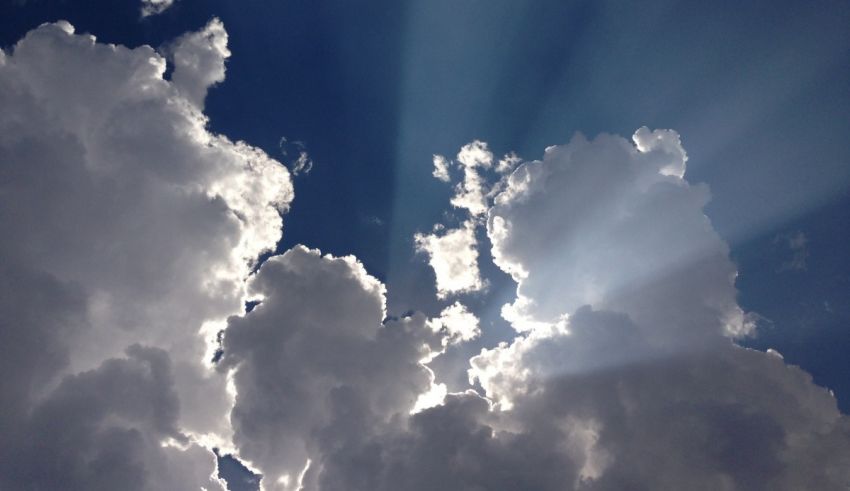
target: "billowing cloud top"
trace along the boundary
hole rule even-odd
[[[486,281],[478,267],[480,247],[490,247],[496,265],[516,281],[516,298],[501,311],[516,329],[515,338],[485,348],[469,361],[470,388],[450,395],[427,364],[450,347],[476,339],[483,329],[473,310],[457,300],[432,319],[418,312],[399,318],[386,314],[386,287],[354,257],[334,257],[300,245],[257,266],[258,256],[275,248],[293,192],[288,171],[260,150],[209,132],[202,109],[208,88],[224,79],[228,34],[216,19],[201,30],[180,37],[166,49],[176,70],[165,80],[166,58],[151,48],[104,45],[61,22],[35,28],[8,53],[0,51],[0,298],[0,366],[7,375],[0,384],[0,489],[222,490],[211,448],[222,448],[262,475],[265,490],[593,490],[842,490],[850,480],[850,421],[838,411],[833,396],[779,356],[740,348],[733,339],[754,333],[754,325],[736,303],[735,269],[726,246],[703,213],[710,192],[685,180],[686,153],[675,131],[640,129],[629,140],[608,134],[547,148],[541,160],[524,162],[512,153],[497,162],[484,141],[463,146],[455,161],[435,157],[435,178],[451,182],[457,166],[461,175],[450,204],[465,214],[458,226],[415,237],[434,268],[439,298],[483,290]]]
[[[262,303],[246,316],[231,318],[225,336],[222,370],[234,369],[235,390],[238,394],[231,418],[235,427],[235,441],[241,455],[268,477],[268,488],[297,489],[309,462],[327,447],[334,448],[372,427],[391,423],[392,416],[409,413],[419,394],[428,390],[431,382],[428,371],[419,363],[440,340],[426,327],[423,315],[384,322],[385,288],[352,257],[336,258],[299,246],[266,262],[250,284],[251,293],[262,298]],[[317,460],[306,480],[314,479],[320,464]]]
[[[205,366],[215,335],[215,323],[242,310],[245,279],[259,253],[273,249],[281,234],[281,216],[294,196],[286,168],[257,149],[208,132],[201,109],[207,86],[222,79],[227,37],[220,22],[214,20],[200,32],[181,37],[172,47],[176,68],[172,81],[163,79],[167,60],[150,47],[129,48],[97,43],[93,36],[76,34],[68,22],[44,25],[28,34],[0,59],[0,227],[4,232],[0,242],[3,324],[0,330],[0,359],[6,372],[20,375],[3,383],[2,454],[1,488],[71,489],[220,489],[213,473],[214,458],[195,444],[204,433],[227,434],[229,401],[224,380]]]

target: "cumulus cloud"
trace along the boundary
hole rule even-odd
[[[445,332],[446,336],[445,339],[446,343],[455,343],[469,341],[478,337],[481,333],[478,318],[464,305],[456,301],[455,303],[443,309],[439,316],[431,321],[431,325],[432,329],[438,332]]]
[[[495,263],[518,282],[517,301],[505,311],[519,330],[540,322],[555,322],[583,305],[627,313],[639,324],[657,325],[657,342],[677,342],[721,331],[731,336],[743,336],[752,332],[752,326],[736,303],[734,282],[737,271],[728,256],[728,247],[710,225],[702,210],[710,198],[706,186],[690,185],[683,177],[687,157],[675,132],[640,130],[634,134],[633,144],[618,136],[602,135],[591,141],[578,134],[568,145],[547,148],[543,160],[524,163],[509,176],[488,214],[487,230]]]
[[[359,483],[354,489],[391,489],[396,482],[413,482],[411,489],[509,488],[614,490],[619,489],[839,489],[850,480],[850,421],[838,411],[830,391],[813,384],[809,375],[774,355],[737,347],[731,339],[752,333],[752,325],[735,301],[735,270],[726,247],[701,211],[709,196],[706,188],[690,185],[684,178],[686,155],[675,132],[640,129],[630,142],[607,134],[590,141],[578,135],[567,145],[547,148],[543,161],[522,163],[502,184],[487,212],[488,232],[495,261],[518,282],[517,299],[502,311],[520,332],[516,339],[483,351],[471,360],[470,377],[485,393],[447,395],[445,403],[412,415],[408,429],[369,437],[357,448],[377,456],[356,467],[349,464],[354,452],[347,449],[325,457],[326,489],[339,489],[344,481]]]
[[[498,162],[495,167],[495,170],[500,174],[505,174],[513,171],[516,166],[522,162],[522,160],[516,153],[512,152],[507,154],[501,159]]]
[[[175,41],[169,53],[174,63],[174,70],[171,78],[172,86],[176,88],[186,100],[190,101],[197,107],[203,110],[203,105],[208,89],[214,85],[224,80],[225,74],[225,61],[231,54],[227,47],[228,35],[222,23],[217,19],[213,19],[200,31],[185,34]]]
[[[614,252],[664,268],[661,284],[623,290],[629,281],[643,278],[599,243],[589,242],[605,260],[583,255],[585,278],[599,278],[598,296],[563,289],[561,306],[543,290],[528,289],[521,315],[534,323],[513,340],[485,350],[471,360],[470,378],[484,390],[450,394],[418,360],[428,360],[446,343],[477,335],[476,318],[458,302],[428,322],[418,315],[378,325],[383,313],[383,288],[352,258],[333,258],[299,247],[264,265],[251,288],[264,302],[248,316],[232,318],[225,339],[225,369],[235,370],[237,442],[241,454],[268,475],[268,489],[345,490],[435,489],[617,490],[622,489],[839,489],[850,477],[850,425],[828,390],[814,385],[809,375],[776,356],[735,346],[729,318],[742,314],[735,301],[734,272],[723,244],[700,211],[708,194],[683,180],[684,153],[673,132],[639,132],[640,147],[607,135],[590,142],[581,138],[546,151],[555,158],[519,165],[490,207],[487,218],[504,217],[503,234],[491,241],[501,246],[519,283],[549,280],[555,289],[564,276],[542,277],[544,265],[572,267],[573,253],[567,248],[552,250],[541,264],[522,247],[546,250],[538,241],[588,232],[589,224],[575,214],[544,231],[542,218],[523,230],[525,241],[512,237],[518,220],[531,220],[533,212],[555,218],[574,197],[576,178],[589,179],[605,197],[584,209],[605,237],[635,228],[655,237],[617,244]],[[704,265],[691,269],[688,262],[707,261],[722,274],[708,275]],[[696,242],[678,235],[703,231]],[[662,255],[649,246],[671,243]],[[381,345],[383,336],[395,332],[391,343]],[[608,263],[622,267],[610,273]]]
[[[428,255],[440,297],[483,289],[475,227],[484,225],[494,261],[517,282],[516,297],[502,312],[516,329],[515,338],[484,349],[469,362],[470,390],[451,395],[426,364],[450,345],[474,340],[482,332],[474,311],[457,301],[432,318],[416,312],[399,318],[387,314],[385,286],[354,257],[334,257],[300,245],[255,267],[258,256],[276,246],[292,193],[289,171],[258,149],[208,132],[202,108],[208,88],[223,80],[228,34],[216,19],[200,31],[179,37],[167,50],[176,67],[171,80],[164,79],[165,57],[151,48],[103,45],[64,22],[39,26],[0,58],[0,230],[0,366],[7,375],[0,383],[0,486],[4,489],[224,489],[215,475],[214,444],[260,473],[266,490],[514,489],[611,491],[625,489],[764,490],[841,489],[850,481],[850,424],[830,393],[777,355],[739,348],[733,340],[753,333],[753,324],[736,302],[735,271],[728,248],[703,213],[710,192],[685,180],[687,155],[675,131],[639,129],[630,141],[610,134],[547,148],[541,161],[523,162],[510,154],[496,164],[485,142],[463,146],[455,162],[464,172],[450,204],[470,214],[459,228],[416,235],[417,248]],[[434,176],[452,178],[444,158]]]
[[[481,174],[481,170],[489,169],[493,162],[493,155],[486,143],[476,140],[464,146],[457,155],[457,162],[463,169],[463,181],[456,185],[455,194],[451,199],[451,204],[456,207],[468,210],[474,216],[482,215],[487,209],[486,195],[488,191],[486,180]]]
[[[460,227],[445,231],[445,225],[441,223],[435,225],[433,234],[415,234],[414,239],[416,250],[428,254],[430,267],[435,271],[437,295],[441,300],[453,294],[476,292],[486,289],[487,283],[481,279],[478,264],[478,245],[476,237],[476,230],[482,222],[482,217],[488,208],[488,203],[493,193],[498,192],[501,182],[491,185],[483,172],[493,167],[493,155],[486,143],[476,140],[460,148],[456,163],[441,155],[433,155],[434,168],[432,175],[440,181],[451,182],[450,167],[454,164],[463,170],[463,179],[455,184],[451,204],[455,207],[465,210],[467,218]],[[509,154],[497,164],[497,173],[504,173],[519,162],[515,154]]]
[[[432,171],[432,175],[439,180],[445,182],[450,182],[450,176],[449,171],[450,161],[441,155],[434,155],[433,160],[434,170]]]
[[[141,13],[142,17],[146,17],[164,12],[167,9],[172,6],[175,0],[142,0],[141,5]]]
[[[208,367],[219,323],[243,308],[245,279],[258,255],[273,248],[281,235],[281,217],[293,196],[287,169],[257,149],[208,132],[202,106],[207,87],[222,80],[227,38],[221,23],[214,19],[203,30],[180,37],[168,50],[176,62],[172,81],[164,80],[165,57],[148,46],[133,48],[98,43],[92,35],[76,35],[69,22],[48,23],[32,31],[0,58],[0,198],[2,319],[0,357],[6,373],[21,374],[3,381],[2,451],[25,448],[8,461],[16,470],[2,488],[19,490],[31,481],[46,489],[61,481],[67,489],[213,489],[214,457],[197,443],[208,445],[207,434],[227,438],[230,401],[225,378]],[[144,400],[132,408],[128,389],[139,390]]]
[[[392,423],[393,418],[408,414],[421,394],[430,389],[432,374],[419,362],[441,346],[441,337],[426,326],[426,318],[420,315],[385,322],[385,288],[353,257],[336,258],[299,246],[266,261],[249,286],[250,293],[263,301],[246,316],[230,318],[224,338],[224,356],[219,365],[220,370],[233,370],[233,381],[237,396],[231,417],[235,431],[234,440],[240,455],[264,475],[264,489],[297,489],[321,470],[320,457],[325,447],[343,446],[358,435]]]
[[[449,168],[454,165],[459,166],[463,172],[463,180],[455,185],[455,193],[451,200],[451,204],[456,207],[467,210],[472,216],[481,216],[487,209],[487,194],[489,190],[487,180],[481,173],[493,166],[493,155],[486,143],[476,140],[461,148],[454,162],[441,155],[433,155],[433,161],[434,169],[431,174],[439,180],[445,182],[451,182]],[[506,172],[512,161],[507,155],[497,166],[499,172]]]
[[[437,294],[439,298],[445,298],[453,294],[466,293],[479,291],[485,288],[486,284],[482,279],[479,272],[477,242],[475,234],[476,226],[474,220],[467,220],[457,229],[443,230],[439,226],[433,234],[425,234],[417,233],[414,237],[416,250],[426,254],[430,265],[435,272]]]

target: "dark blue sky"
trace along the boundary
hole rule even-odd
[[[433,295],[433,274],[422,258],[413,255],[412,234],[429,228],[443,216],[451,189],[430,177],[432,153],[453,154],[472,138],[487,141],[498,155],[513,149],[526,159],[538,158],[547,145],[565,143],[574,132],[630,134],[640,126],[677,129],[690,156],[687,179],[709,184],[714,198],[707,211],[714,225],[730,245],[739,269],[740,304],[764,317],[763,330],[751,346],[776,349],[813,374],[817,382],[835,390],[844,413],[850,407],[850,259],[850,28],[850,2],[753,2],[612,2],[439,0],[408,2],[180,0],[164,14],[139,20],[137,1],[4,0],[0,5],[0,45],[7,47],[41,22],[63,19],[109,43],[161,46],[181,33],[199,28],[213,16],[221,18],[230,36],[227,80],[209,94],[206,110],[213,130],[260,147],[281,160],[280,137],[304,142],[315,164],[312,173],[296,178],[296,199],[286,219],[282,250],[300,242],[334,254],[356,254],[372,273],[388,283],[391,314],[417,309],[432,314],[440,307]],[[513,294],[505,276],[490,268],[491,294],[471,301],[487,322],[498,324],[484,342],[506,335],[494,312],[482,312],[485,306],[500,305]],[[806,237],[806,269],[782,267],[794,256],[786,239],[800,233]]]

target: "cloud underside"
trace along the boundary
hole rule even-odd
[[[209,87],[224,80],[228,33],[215,19],[203,29],[175,40],[164,55],[152,49],[104,45],[61,22],[38,27],[0,58],[0,257],[0,370],[9,375],[0,382],[0,489],[224,490],[216,475],[213,446],[234,455],[260,475],[266,490],[515,489],[556,490],[765,490],[842,489],[850,480],[850,425],[827,390],[813,384],[809,375],[775,355],[739,348],[733,339],[753,334],[754,325],[736,303],[735,271],[728,248],[702,212],[710,193],[685,179],[686,154],[676,132],[639,129],[630,140],[608,134],[547,148],[541,160],[521,163],[515,155],[496,163],[485,143],[475,141],[461,149],[456,164],[435,156],[435,178],[451,182],[453,165],[462,169],[451,204],[469,214],[459,227],[416,236],[416,244],[434,267],[439,298],[479,291],[486,285],[478,269],[479,247],[490,247],[495,263],[517,282],[516,298],[502,310],[516,330],[515,339],[484,349],[469,362],[470,390],[448,395],[426,363],[452,345],[475,339],[483,328],[468,307],[456,300],[432,320],[419,313],[396,319],[386,314],[386,288],[353,257],[335,257],[301,246],[270,258],[252,275],[257,257],[275,248],[293,192],[288,170],[258,149],[208,132],[202,106]],[[165,81],[165,55],[174,62],[174,74]],[[248,314],[242,307],[249,299],[257,304]]]

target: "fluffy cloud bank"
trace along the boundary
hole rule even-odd
[[[266,475],[265,489],[343,490],[520,489],[561,490],[753,490],[840,489],[850,478],[850,423],[827,390],[813,384],[809,375],[773,354],[739,348],[732,340],[753,330],[735,301],[734,270],[727,249],[701,211],[708,198],[707,190],[684,180],[686,155],[675,132],[639,130],[631,142],[607,134],[590,141],[580,136],[562,147],[549,147],[543,160],[521,164],[500,183],[488,184],[487,233],[499,265],[518,280],[517,299],[504,310],[519,332],[515,340],[484,350],[471,360],[470,377],[483,391],[448,394],[423,364],[448,343],[472,340],[480,329],[473,313],[457,302],[429,321],[419,315],[383,322],[383,287],[352,258],[333,258],[299,247],[265,264],[250,288],[263,301],[251,315],[232,318],[224,337],[225,356],[221,369],[234,371],[236,443],[240,454]],[[581,183],[592,183],[592,194]],[[429,403],[420,403],[427,390]]]
[[[709,190],[685,180],[686,154],[676,132],[639,129],[630,141],[610,134],[547,148],[541,161],[523,162],[512,154],[497,162],[483,141],[464,146],[454,162],[435,158],[435,177],[451,182],[456,165],[462,172],[451,204],[468,215],[459,228],[419,236],[416,242],[434,266],[440,297],[482,289],[478,250],[488,242],[495,263],[517,282],[516,298],[502,310],[516,330],[516,338],[484,349],[469,362],[470,390],[449,395],[426,364],[450,345],[474,340],[482,330],[473,310],[456,301],[431,320],[417,313],[398,318],[386,314],[385,286],[352,257],[335,257],[301,246],[266,260],[254,275],[256,257],[275,248],[293,192],[288,171],[257,148],[208,132],[202,109],[208,88],[224,79],[228,34],[215,19],[201,31],[184,35],[167,48],[175,71],[165,80],[165,57],[151,48],[103,45],[62,22],[38,27],[0,58],[0,299],[0,366],[8,376],[0,381],[0,489],[221,489],[210,447],[220,445],[260,473],[266,490],[475,490],[479,489],[594,490],[755,490],[842,489],[850,482],[850,423],[829,392],[777,355],[738,348],[733,339],[753,334],[754,326],[736,303],[735,269],[726,246],[703,213]],[[257,303],[245,314],[246,299]]]
[[[0,52],[0,225],[4,233],[0,243],[3,320],[0,330],[0,359],[6,374],[2,387],[1,488],[12,489],[86,489],[218,489],[212,454],[199,446],[204,434],[227,435],[230,398],[225,389],[226,380],[209,367],[217,323],[242,310],[245,279],[257,255],[274,247],[281,233],[281,217],[293,195],[287,170],[259,150],[208,132],[202,106],[207,87],[223,79],[227,38],[221,23],[215,19],[201,31],[179,38],[170,48],[175,70],[171,80],[164,79],[166,59],[150,47],[129,48],[98,43],[92,35],[77,35],[67,22],[43,25],[26,35],[8,52]]]
[[[413,407],[419,395],[430,388],[431,374],[419,362],[440,346],[440,337],[425,325],[426,318],[422,314],[386,322],[384,285],[367,274],[363,266],[352,257],[336,258],[299,246],[266,262],[250,284],[250,293],[263,299],[247,316],[231,318],[224,337],[224,357],[219,365],[222,370],[234,370],[234,385],[238,394],[232,415],[235,431],[235,442],[241,455],[267,476],[266,489],[298,489],[298,482],[311,480],[322,469],[318,457],[325,447],[345,446],[360,434],[392,423],[392,418],[408,413]]]

